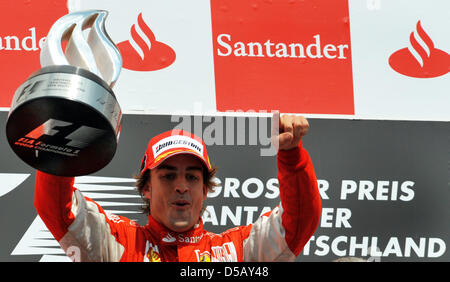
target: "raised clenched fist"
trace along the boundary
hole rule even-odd
[[[273,124],[272,128],[278,128],[278,132],[274,132],[273,136],[275,145],[279,150],[289,150],[297,147],[302,137],[308,133],[310,127],[308,122],[306,118],[302,116],[292,115],[283,115],[280,117],[280,112],[275,112],[273,116],[273,122],[279,124]]]

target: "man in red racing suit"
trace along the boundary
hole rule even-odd
[[[299,254],[318,226],[321,204],[314,168],[307,152],[302,146],[301,137],[310,129],[306,119],[293,116],[283,116],[280,120],[279,150],[277,154],[278,175],[281,204],[249,225],[232,228],[220,234],[214,234],[203,229],[201,217],[197,214],[197,223],[185,231],[179,232],[170,228],[155,216],[157,210],[152,210],[149,216],[147,225],[142,226],[124,217],[105,213],[97,203],[82,195],[80,191],[73,187],[74,178],[56,176],[37,171],[35,194],[35,206],[39,215],[66,253],[75,261],[147,261],[151,262],[172,261],[293,261]],[[166,147],[153,145],[153,154],[162,147],[165,151],[166,157],[158,156],[161,162],[180,153],[193,155],[209,166],[206,149],[197,151],[205,143],[200,139],[201,145],[190,148],[178,148],[185,145],[173,145],[173,141],[164,143]],[[151,159],[150,163],[155,163],[157,156],[146,156],[145,161]],[[188,207],[176,207],[177,212],[183,213]],[[283,136],[287,131],[292,136]]]

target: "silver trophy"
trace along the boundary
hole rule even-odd
[[[15,92],[6,124],[6,133],[9,143],[13,150],[21,159],[34,168],[51,174],[63,176],[74,176],[90,174],[106,166],[112,159],[115,153],[121,129],[122,112],[112,89],[118,78],[122,65],[122,59],[118,49],[105,31],[105,20],[108,13],[100,9],[70,13],[57,20],[51,28],[40,54],[41,68],[30,76]]]

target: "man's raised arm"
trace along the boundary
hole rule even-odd
[[[49,230],[61,246],[68,256],[72,256],[72,259],[76,261],[119,261],[124,253],[124,247],[119,237],[122,232],[120,227],[109,220],[108,216],[100,206],[89,198],[85,198],[77,189],[73,187],[74,181],[74,177],[65,177],[57,176],[38,171],[36,175],[35,198],[34,205],[39,215]]]
[[[287,115],[280,117],[274,114],[274,120],[279,120],[279,133],[273,140],[279,150],[277,155],[278,175],[281,204],[273,210],[258,219],[251,227],[248,237],[244,241],[244,261],[291,261],[295,259],[318,227],[321,210],[321,201],[316,177],[312,162],[308,153],[302,146],[302,138],[309,130],[309,123],[304,117]]]

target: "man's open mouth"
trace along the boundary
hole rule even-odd
[[[185,208],[190,206],[190,202],[186,200],[177,200],[173,202],[172,201],[172,205],[178,208]]]

